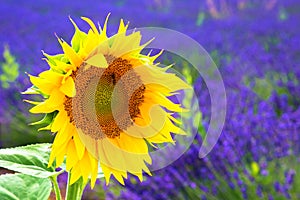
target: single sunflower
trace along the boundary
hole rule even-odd
[[[31,81],[33,85],[25,94],[41,94],[44,98],[42,102],[26,101],[35,105],[29,112],[34,113],[44,113],[51,118],[48,126],[44,128],[56,134],[50,155],[49,166],[55,161],[57,168],[61,165],[66,156],[66,170],[71,173],[71,185],[81,177],[86,181],[91,177],[91,184],[93,188],[97,177],[99,163],[105,176],[108,185],[111,174],[123,185],[128,172],[135,175],[142,181],[143,177],[143,171],[151,175],[146,163],[151,164],[148,146],[168,142],[174,143],[171,134],[186,134],[176,124],[180,122],[173,117],[173,113],[180,112],[184,110],[180,105],[172,102],[168,97],[174,95],[176,91],[191,87],[175,75],[166,72],[167,68],[162,68],[153,62],[162,52],[153,56],[140,54],[147,44],[141,45],[141,33],[134,31],[128,35],[127,27],[121,19],[117,35],[107,37],[107,16],[104,26],[99,31],[90,19],[83,17],[81,18],[89,24],[90,28],[87,33],[80,30],[71,18],[70,19],[75,28],[75,32],[70,45],[58,37],[63,53],[54,56],[43,53],[50,69],[41,73],[37,77],[29,75]]]

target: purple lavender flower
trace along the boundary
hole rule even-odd
[[[282,191],[280,183],[276,181],[274,184],[274,188],[277,192],[281,192]]]
[[[268,200],[274,200],[273,196],[270,194],[268,196]]]
[[[256,190],[256,193],[259,198],[263,198],[262,187],[259,185]]]
[[[294,180],[295,174],[296,174],[295,170],[291,169],[286,172],[285,173],[285,184],[290,186],[293,182]]]

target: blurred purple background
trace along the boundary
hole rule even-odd
[[[69,42],[73,33],[73,27],[68,18],[69,15],[85,31],[89,28],[79,17],[84,16],[89,17],[95,22],[103,23],[107,14],[112,13],[109,22],[109,35],[116,32],[120,18],[130,22],[130,28],[151,26],[169,28],[185,33],[200,43],[209,53],[218,67],[223,77],[228,99],[226,123],[220,139],[211,153],[204,159],[198,159],[198,153],[202,140],[201,135],[209,125],[210,109],[209,93],[201,77],[194,77],[194,87],[199,99],[199,103],[203,116],[203,122],[199,129],[191,130],[199,132],[192,146],[181,158],[171,165],[154,173],[152,177],[145,176],[147,180],[141,184],[135,177],[130,176],[125,187],[113,183],[102,192],[103,183],[101,179],[95,191],[86,190],[84,195],[85,199],[159,199],[300,199],[299,161],[300,141],[299,133],[300,129],[300,89],[299,85],[300,77],[300,2],[296,0],[213,0],[197,1],[145,0],[87,1],[8,1],[2,0],[0,7],[0,53],[4,52],[6,46],[11,54],[0,58],[1,104],[0,117],[0,146],[5,147],[50,141],[54,138],[48,133],[37,133],[36,128],[26,125],[39,118],[28,114],[28,108],[19,92],[24,91],[30,84],[25,72],[35,75],[49,67],[42,59],[41,49],[50,54],[60,53],[61,50],[54,33]],[[5,67],[15,70],[18,76],[12,76]],[[12,67],[13,63],[18,63],[17,71]]]

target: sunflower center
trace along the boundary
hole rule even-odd
[[[146,87],[143,85],[139,76],[132,71],[132,65],[128,60],[120,58],[110,60],[112,60],[108,67],[104,69],[92,66],[82,65],[74,75],[76,91],[76,96],[72,98],[67,97],[64,105],[70,119],[70,122],[74,123],[76,127],[81,129],[83,133],[88,135],[95,139],[106,137],[112,138],[119,137],[122,131],[129,127],[140,113],[139,107],[143,100],[143,95]]]

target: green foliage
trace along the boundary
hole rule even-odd
[[[4,149],[0,149],[0,167],[8,169],[15,172],[20,172],[16,174],[4,175],[0,176],[0,193],[1,199],[48,199],[51,191],[51,180],[55,179],[61,172],[56,172],[54,166],[48,167],[49,156],[50,148],[50,144],[37,144],[20,147],[10,148]]]
[[[33,176],[40,178],[46,178],[60,174],[56,172],[53,166],[49,168],[47,167],[48,165],[50,148],[50,144],[34,144],[36,145],[31,145],[19,147],[3,149],[0,149],[0,167],[1,167],[17,172]]]
[[[272,36],[273,37],[269,36],[271,37],[264,39],[261,41],[263,44],[265,51],[268,52],[272,49],[276,47],[276,44],[277,46],[279,42],[280,44],[280,41],[278,37]]]
[[[31,115],[29,116],[22,113],[22,110],[12,110],[13,108],[11,104],[12,109],[10,109],[11,114],[13,118],[11,119],[9,123],[4,126],[1,127],[1,147],[10,147],[30,144],[35,143],[49,143],[53,141],[53,135],[48,132],[38,133],[37,129],[39,129],[43,128],[42,124],[39,124],[35,126],[28,126],[29,123],[32,122],[38,121],[42,116],[43,115]]]
[[[214,62],[218,68],[224,67],[220,64],[223,63],[230,63],[232,59],[232,55],[228,54],[225,52],[221,52],[216,49],[210,52],[209,53],[209,54]]]
[[[289,170],[295,170],[295,175],[294,180],[287,192],[291,195],[291,199],[298,199],[299,197],[300,181],[299,177],[300,171],[300,167],[296,157],[294,156],[290,156],[279,159],[276,159],[272,161],[268,162],[267,174],[263,174],[259,167],[259,164],[255,162],[251,162],[250,164],[241,166],[228,166],[228,168],[233,170],[237,170],[240,181],[241,181],[246,189],[247,198],[253,200],[267,199],[270,194],[273,198],[277,200],[283,200],[287,199],[282,191],[277,191],[274,186],[274,183],[277,182],[284,186],[286,183],[286,175],[285,173]],[[198,189],[194,189],[187,187],[179,194],[190,198],[187,199],[198,199],[202,195],[206,196],[207,199],[212,200],[224,199],[225,200],[243,200],[243,193],[242,189],[239,185],[238,180],[231,176],[230,175],[230,180],[234,185],[234,187],[230,186],[229,182],[220,171],[214,168],[213,165],[209,165],[210,170],[214,173],[215,178],[217,179],[219,183],[217,189],[213,194],[212,189],[214,183],[209,180],[203,180],[193,179],[193,182],[203,185],[207,187],[208,191],[203,191]],[[257,189],[259,186],[261,189],[261,198],[257,193]]]
[[[260,170],[260,168],[258,164],[259,163],[253,162],[251,164],[251,173],[253,177],[256,177],[258,174]]]
[[[11,54],[8,47],[6,45],[3,53],[4,61],[5,62],[1,63],[1,68],[2,72],[0,76],[0,80],[2,88],[9,88],[10,84],[16,80],[19,75],[19,65],[16,61],[16,58],[12,55]]]
[[[288,12],[285,8],[281,7],[279,10],[278,14],[278,18],[282,21],[286,21],[287,20],[289,16],[288,17]]]
[[[19,74],[19,65],[16,61],[16,57],[12,55],[7,46],[5,48],[3,54],[4,62],[0,63],[0,88],[6,90],[5,93],[11,93],[8,98],[2,99],[5,104],[5,112],[2,117],[7,119],[1,123],[0,129],[1,137],[1,147],[8,147],[38,143],[51,142],[53,137],[52,135],[48,134],[37,134],[36,127],[29,127],[28,124],[33,121],[37,121],[40,116],[28,116],[24,115],[24,110],[27,114],[28,107],[24,103],[24,107],[20,104],[24,96],[22,97],[19,92],[20,88],[20,83],[16,79]],[[37,89],[33,87],[30,91],[26,91],[32,93]]]
[[[188,84],[192,85],[199,76],[199,73],[191,63],[187,60],[178,55],[171,52],[165,51],[164,51],[162,55],[157,59],[157,62],[162,63],[162,64],[167,66],[171,65],[173,66],[169,69],[168,70],[169,73],[174,73],[181,78],[185,80]],[[197,54],[193,54],[192,53],[191,58],[199,56]]]
[[[286,85],[289,81],[293,83],[294,85],[299,86],[299,78],[294,75],[296,74],[290,73],[285,73],[287,74],[275,72],[273,71],[274,72],[269,72],[265,74],[265,76],[261,78],[253,77],[249,77],[245,76],[244,78],[244,82],[246,86],[250,87],[251,83],[254,83],[252,89],[259,97],[265,100],[269,99],[272,93],[276,93],[280,95],[287,95],[289,104],[292,105],[294,104],[293,101],[300,101],[297,97],[291,95],[289,90]],[[277,82],[283,82],[282,86],[278,86]]]
[[[8,174],[4,175],[0,175],[0,195],[2,200],[21,200],[19,199],[28,200],[38,199],[41,200],[46,200],[49,198],[51,190],[51,181],[48,179],[44,179],[31,176],[23,174]]]
[[[1,200],[4,199],[10,200],[13,199],[48,199],[49,196],[52,189],[52,183],[58,200],[60,195],[59,188],[57,182],[57,176],[62,173],[65,169],[65,163],[61,166],[62,170],[60,171],[56,171],[54,165],[53,165],[48,168],[48,164],[51,145],[52,144],[44,143],[42,144],[37,144],[19,147],[3,149],[0,149],[0,167],[8,169],[15,172],[20,172],[16,174],[4,175],[0,176],[0,194]],[[99,169],[97,178],[103,178],[104,175],[100,167]],[[81,188],[86,185],[86,183],[80,185]]]
[[[196,24],[197,26],[201,26],[203,23],[205,19],[205,12],[199,12],[197,18]]]
[[[271,82],[263,78],[262,79],[260,78],[255,78],[255,86],[253,88],[254,92],[263,99],[265,100],[269,99],[269,98],[274,90],[274,88]]]

